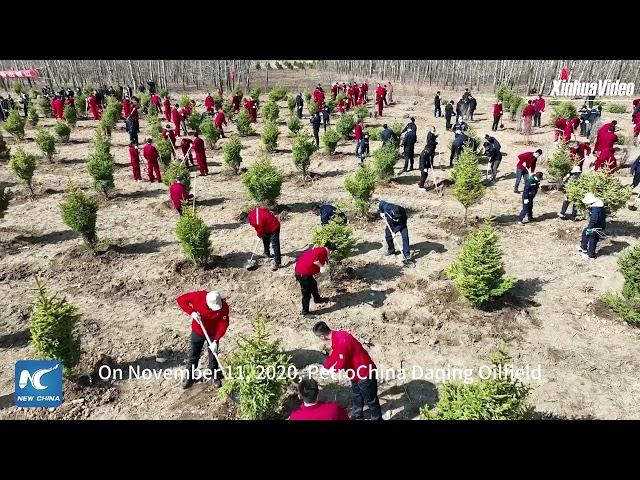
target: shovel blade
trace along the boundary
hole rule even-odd
[[[245,266],[245,269],[250,271],[256,269],[258,265],[256,260],[250,260],[249,262],[248,260]]]

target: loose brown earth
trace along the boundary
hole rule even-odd
[[[321,344],[309,330],[315,321],[324,320],[332,327],[347,329],[364,342],[380,369],[461,367],[478,369],[496,347],[507,344],[517,367],[542,365],[542,381],[535,383],[532,401],[540,416],[558,418],[640,418],[640,333],[616,319],[598,299],[603,291],[621,289],[622,279],[615,266],[620,250],[638,240],[639,214],[624,208],[610,223],[610,239],[602,243],[597,261],[585,261],[575,250],[583,224],[562,221],[555,217],[563,198],[561,192],[539,193],[534,210],[537,221],[524,227],[517,223],[521,197],[513,193],[515,156],[527,148],[543,148],[546,157],[553,148],[551,127],[536,128],[531,147],[526,147],[511,120],[496,135],[508,154],[502,161],[500,179],[470,212],[472,218],[494,215],[502,243],[506,272],[520,281],[515,289],[489,311],[474,310],[460,297],[442,272],[458,252],[467,227],[461,226],[463,209],[448,190],[444,197],[418,189],[416,171],[397,176],[389,185],[377,189],[374,196],[406,206],[410,213],[410,240],[418,263],[414,269],[403,268],[398,257],[385,257],[383,229],[379,222],[356,221],[352,224],[359,239],[355,255],[346,262],[347,274],[332,283],[321,281],[321,293],[333,299],[311,319],[300,318],[300,292],[292,274],[295,257],[310,243],[312,227],[319,221],[310,210],[315,203],[347,199],[343,179],[357,169],[353,142],[342,142],[336,155],[314,154],[311,169],[320,176],[303,187],[291,161],[291,141],[283,122],[275,163],[286,176],[279,203],[290,207],[282,227],[283,269],[273,273],[266,263],[252,273],[243,268],[255,242],[255,233],[237,219],[247,200],[239,178],[223,173],[221,150],[207,151],[211,176],[197,181],[198,211],[210,228],[215,258],[211,268],[198,270],[183,259],[174,233],[175,217],[166,205],[166,186],[131,181],[125,130],[114,132],[112,149],[116,157],[116,197],[102,202],[98,218],[98,237],[112,247],[95,257],[82,248],[80,239],[61,222],[59,204],[69,177],[86,190],[92,189],[85,167],[96,123],[83,119],[71,135],[71,143],[59,146],[53,164],[41,159],[35,174],[36,197],[29,200],[25,186],[17,184],[4,161],[0,165],[0,185],[9,186],[18,194],[0,225],[0,418],[147,418],[151,419],[234,418],[236,407],[202,382],[183,392],[177,379],[101,381],[94,375],[99,365],[148,368],[179,367],[187,354],[189,323],[173,299],[184,291],[203,288],[224,290],[232,309],[231,326],[221,345],[222,358],[231,351],[239,334],[248,333],[253,313],[261,306],[268,312],[271,328],[299,367],[319,362]],[[65,296],[82,311],[83,379],[65,385],[65,403],[58,410],[22,410],[13,406],[14,362],[33,357],[28,328],[36,276],[42,277],[50,291]],[[382,381],[379,389],[385,418],[416,419],[420,407],[437,401],[437,382],[408,377],[405,381]],[[409,115],[416,116],[420,143],[425,140],[428,125],[437,125],[441,147],[449,144],[452,134],[444,131],[444,118],[432,118],[433,89],[395,88],[395,104],[385,110],[383,120],[406,122]],[[492,93],[478,93],[479,106],[473,125],[480,135],[490,132]],[[326,383],[323,396],[349,404],[348,381]],[[258,155],[260,138],[244,138],[243,165],[249,166]],[[628,137],[631,127],[629,114],[605,114],[604,119],[618,119]],[[288,83],[310,88],[315,82],[300,75]],[[22,146],[37,154],[31,127]],[[159,351],[170,357],[165,365],[155,362]],[[631,183],[626,169],[617,176],[625,184]],[[366,127],[380,126],[381,119],[368,118]],[[458,98],[460,92],[443,92],[444,99]],[[450,173],[445,169],[436,171],[441,179]],[[287,118],[286,107],[281,102],[281,118]],[[449,152],[442,148],[442,166]],[[226,134],[235,134],[235,126],[229,126]]]

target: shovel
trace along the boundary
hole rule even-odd
[[[223,367],[215,350],[212,346],[212,343],[210,338],[207,332],[202,323],[201,319],[196,320],[196,321],[202,330],[205,336],[207,344],[209,349],[212,353],[218,364],[218,367],[221,371],[224,379]]]
[[[257,266],[257,261],[253,259],[258,246],[261,239],[262,238],[258,237],[255,244],[252,254],[250,258],[247,262],[245,266],[246,271],[247,270],[253,270],[258,267]],[[259,210],[257,206],[256,209],[256,224],[259,225]]]
[[[396,249],[400,251],[400,252],[404,251],[402,249],[397,242],[396,238],[396,234],[394,234],[392,229],[391,229],[386,217],[386,212],[385,214],[384,221],[392,236],[393,241]],[[415,263],[412,259],[405,257],[403,252],[403,256],[407,265],[411,265],[415,267]]]

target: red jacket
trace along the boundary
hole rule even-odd
[[[538,98],[533,100],[533,105],[536,113],[537,112],[543,112],[546,104],[544,99],[542,98]]]
[[[239,111],[240,105],[240,100],[238,95],[234,94],[231,98],[231,103],[233,111],[235,112]]]
[[[535,111],[533,105],[529,104],[527,104],[524,109],[523,112],[522,116],[525,117],[531,117],[534,115]]]
[[[606,150],[613,149],[615,144],[618,141],[617,136],[614,132],[608,131],[604,131],[599,137],[597,142],[598,148],[595,148],[596,151],[601,151]]]
[[[527,171],[531,174],[535,172],[536,165],[537,159],[534,154],[534,152],[524,152],[517,156],[519,160],[516,167],[518,169]]]
[[[180,147],[183,154],[184,155],[186,155],[187,152],[192,144],[192,143],[191,139],[185,138],[183,137],[181,141]]]
[[[161,99],[158,95],[154,94],[153,94],[150,99],[151,104],[157,107],[160,107],[161,105]]]
[[[130,159],[131,163],[135,164],[139,163],[139,151],[137,147],[133,146],[129,146],[129,151]]]
[[[563,129],[565,128],[567,123],[567,119],[562,118],[558,118],[554,123],[554,127],[557,129],[565,130]]]
[[[164,105],[165,115],[167,112],[171,112],[171,108],[170,101],[168,97],[165,97],[164,101]]]
[[[122,116],[126,119],[131,111],[131,102],[125,98],[124,98],[122,102]]]
[[[170,198],[174,208],[177,210],[181,210],[183,200],[188,200],[193,197],[187,191],[184,185],[178,182],[174,182],[169,188],[169,192]]]
[[[223,112],[224,111],[218,111],[215,116],[214,119],[214,124],[216,128],[220,128],[224,123],[225,127],[227,124],[225,116]]]
[[[204,141],[199,137],[195,137],[192,142],[193,144],[192,151],[195,153],[196,159],[200,158],[205,159],[206,157]]]
[[[363,134],[362,124],[358,123],[357,123],[354,128],[354,136],[356,141],[358,141],[362,139],[362,132]]]
[[[295,273],[304,276],[312,276],[320,273],[320,269],[314,262],[318,261],[321,265],[325,265],[328,260],[328,253],[326,247],[314,247],[305,251],[297,258],[295,266]]]
[[[146,144],[143,149],[143,155],[145,159],[149,162],[154,163],[152,162],[157,162],[159,155],[158,151],[154,145],[152,144]]]
[[[204,104],[205,108],[208,110],[214,107],[214,98],[209,95],[205,97]]]
[[[263,237],[263,235],[273,233],[279,230],[281,226],[279,219],[267,208],[258,207],[251,210],[248,214],[248,222],[255,230],[258,237]]]
[[[225,334],[229,324],[229,307],[226,301],[222,299],[222,307],[219,311],[214,311],[209,308],[206,302],[207,290],[201,290],[186,293],[176,298],[176,300],[181,309],[188,315],[191,315],[194,311],[199,313],[201,317],[201,321],[208,334],[212,340],[219,341]],[[196,321],[192,319],[192,331],[203,337],[204,333]]]
[[[376,88],[375,93],[376,97],[376,101],[382,101],[382,99],[386,94],[384,87],[381,86]]]
[[[583,142],[579,143],[577,147],[570,147],[570,153],[579,159],[582,160],[587,156],[591,154],[591,148],[589,143]],[[579,166],[582,166],[582,161],[581,161]]]
[[[177,108],[176,107],[172,107],[171,114],[172,122],[173,120],[174,124],[179,124],[180,120],[180,114]]]
[[[336,403],[332,402],[319,402],[308,406],[303,403],[298,410],[291,413],[290,420],[350,420],[346,411]]]
[[[573,126],[573,122],[569,121],[567,121],[564,130],[564,137],[566,141],[570,141],[571,139],[572,134],[574,130]]]
[[[162,130],[162,134],[163,138],[168,139],[169,139],[171,143],[175,148],[176,144],[176,139],[175,134],[173,129],[166,129],[166,128]]]
[[[368,84],[365,82],[363,82],[360,88],[362,92],[367,92],[368,90]]]
[[[496,103],[493,107],[493,115],[494,117],[498,117],[502,115],[503,113],[503,109],[501,104]]]
[[[563,67],[561,71],[560,80],[568,80],[569,76],[569,72],[567,68],[565,67]]]
[[[338,370],[346,370],[348,378],[353,378],[353,381],[361,380],[371,378],[371,369],[377,368],[368,353],[357,339],[356,339],[348,332],[340,330],[331,332],[331,352],[324,364],[324,368]]]
[[[346,104],[344,97],[338,103],[338,110],[340,113],[344,113]]]
[[[617,163],[616,159],[614,155],[614,148],[604,148],[600,150],[600,153],[594,165],[594,170],[597,171],[604,167],[609,169],[613,169],[616,167]]]
[[[139,112],[137,107],[136,106],[132,106],[129,113],[131,119],[134,121],[138,122],[139,120]]]

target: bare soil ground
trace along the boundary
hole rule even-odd
[[[264,307],[274,332],[299,368],[321,361],[321,344],[310,331],[314,321],[325,320],[331,327],[347,329],[366,344],[379,368],[479,368],[496,347],[507,344],[517,366],[542,365],[542,380],[534,384],[533,403],[541,416],[557,418],[640,418],[640,331],[620,322],[598,299],[603,291],[621,289],[622,279],[615,264],[620,250],[636,241],[640,230],[639,214],[624,208],[610,223],[610,239],[601,243],[598,260],[586,262],[576,250],[583,222],[561,221],[556,215],[564,196],[559,192],[541,192],[536,199],[534,223],[524,226],[516,223],[522,200],[513,191],[515,157],[526,148],[543,148],[546,158],[553,148],[551,127],[536,128],[529,147],[509,119],[497,134],[505,152],[498,182],[490,187],[485,198],[469,212],[472,218],[494,215],[503,248],[507,274],[520,280],[512,292],[487,312],[473,309],[457,293],[442,271],[458,252],[468,227],[461,226],[463,209],[448,190],[443,197],[418,189],[416,171],[398,175],[389,185],[377,188],[375,197],[406,206],[410,213],[409,232],[417,268],[403,268],[398,257],[385,256],[383,228],[378,221],[352,223],[359,240],[354,256],[346,261],[347,275],[333,282],[321,281],[321,293],[332,298],[311,320],[300,317],[300,292],[292,273],[295,258],[311,241],[311,228],[319,222],[310,209],[318,202],[347,199],[343,179],[358,168],[353,141],[342,142],[336,155],[314,153],[311,168],[319,177],[303,186],[291,160],[291,142],[284,122],[289,112],[281,102],[281,134],[274,162],[286,176],[279,203],[290,207],[282,228],[283,268],[273,273],[266,263],[250,273],[243,268],[255,242],[254,230],[240,223],[238,215],[248,200],[238,177],[223,173],[221,150],[207,151],[211,176],[197,181],[198,211],[210,228],[215,258],[210,269],[196,269],[183,259],[175,235],[175,217],[166,204],[166,186],[131,181],[125,131],[121,128],[114,133],[112,150],[117,160],[115,199],[102,200],[98,218],[98,236],[112,247],[95,257],[82,248],[80,239],[61,222],[59,204],[69,177],[86,190],[92,190],[86,167],[96,122],[80,120],[67,145],[59,145],[53,164],[41,159],[35,174],[36,198],[29,199],[25,185],[17,184],[4,161],[0,162],[0,184],[11,187],[17,195],[0,225],[0,418],[183,419],[187,418],[234,419],[236,405],[220,397],[203,382],[183,392],[177,379],[99,381],[95,373],[100,365],[164,368],[183,365],[188,349],[189,320],[177,307],[174,297],[190,289],[222,289],[232,308],[231,326],[221,345],[222,358],[231,351],[239,334],[248,333],[255,308]],[[65,382],[65,402],[58,410],[20,409],[13,406],[14,362],[33,357],[28,328],[36,275],[45,281],[48,289],[71,300],[82,312],[83,376],[79,383]],[[421,89],[395,87],[393,103],[381,119],[367,118],[367,128],[416,116],[420,143],[425,141],[428,125],[437,125],[444,166],[452,133],[444,131],[444,117],[434,119],[432,102],[436,87]],[[437,402],[437,381],[410,379],[381,382],[379,390],[385,419],[416,419],[419,407]],[[480,136],[490,132],[493,93],[480,91],[474,126]],[[348,381],[326,383],[323,395],[347,405],[350,397]],[[248,167],[257,157],[261,140],[256,136],[244,139],[243,164]],[[317,79],[283,72],[281,84],[311,88]],[[630,114],[604,114],[604,119],[617,119],[628,137],[631,130]],[[37,154],[31,127],[22,146]],[[617,175],[624,184],[631,183],[626,169]],[[457,92],[443,92],[443,99],[459,99]],[[169,358],[165,364],[155,362],[159,351]],[[440,178],[449,176],[449,168],[436,171]],[[551,108],[547,107],[542,124],[547,122]],[[226,134],[235,134],[235,126],[229,126]],[[4,136],[13,149],[16,142]]]

